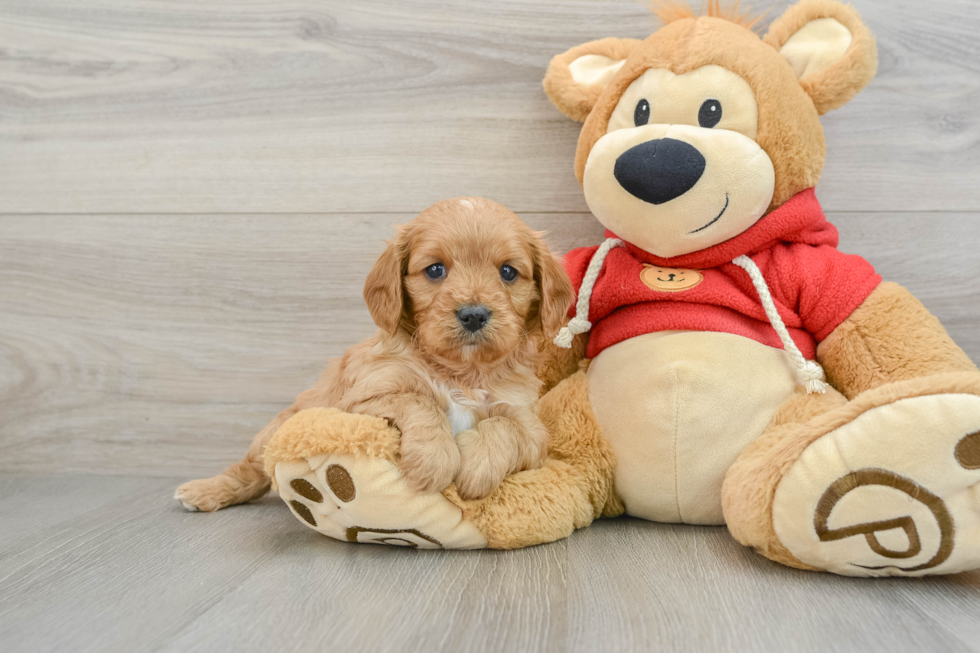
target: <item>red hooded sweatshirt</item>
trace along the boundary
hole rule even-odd
[[[838,252],[838,230],[827,221],[812,188],[798,194],[738,236],[710,248],[677,257],[659,258],[628,243],[609,252],[594,286],[587,319],[593,324],[586,355],[592,359],[609,346],[639,335],[668,330],[712,331],[740,335],[776,348],[784,347],[765,313],[760,297],[746,271],[731,261],[745,254],[759,267],[779,313],[796,345],[807,359],[814,360],[817,346],[866,299],[882,279],[863,258]],[[591,260],[599,246],[575,249],[565,256],[565,267],[578,293]],[[606,231],[607,238],[617,238],[612,232]]]

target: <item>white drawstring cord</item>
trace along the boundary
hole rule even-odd
[[[748,257],[743,255],[735,258],[732,263],[746,271],[751,279],[752,283],[760,298],[764,309],[769,321],[779,337],[787,354],[791,359],[797,370],[797,377],[805,387],[808,394],[825,392],[829,385],[824,381],[825,377],[823,368],[816,362],[807,360],[793,341],[775,305],[769,289],[758,266]]]
[[[592,290],[601,270],[607,255],[612,249],[625,245],[621,239],[609,238],[604,241],[594,254],[589,264],[581,285],[576,305],[576,315],[562,328],[554,339],[555,345],[567,349],[571,347],[574,336],[587,332],[591,329],[592,325],[588,320]]]

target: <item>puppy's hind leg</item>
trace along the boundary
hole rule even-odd
[[[258,499],[267,493],[272,483],[263,468],[263,452],[268,442],[287,417],[292,415],[284,412],[265,427],[255,438],[245,458],[231,465],[220,474],[214,477],[190,481],[178,487],[173,497],[188,510],[211,512],[230,506]]]
[[[178,487],[173,497],[188,510],[211,512],[230,506],[248,502],[264,496],[271,487],[271,481],[264,471],[264,452],[269,442],[284,422],[301,410],[312,407],[324,407],[330,404],[331,390],[335,385],[339,368],[336,364],[331,364],[316,385],[300,394],[292,405],[283,411],[255,436],[244,459],[231,465],[217,476],[188,482]]]

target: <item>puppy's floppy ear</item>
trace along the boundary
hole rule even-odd
[[[584,121],[589,114],[608,83],[624,64],[629,55],[641,41],[627,38],[607,38],[590,42],[574,47],[552,59],[543,82],[544,89],[551,102],[567,117],[580,122]]]
[[[551,252],[542,240],[542,233],[534,233],[534,276],[540,294],[539,315],[542,328],[548,338],[554,337],[567,321],[567,313],[574,299],[574,290],[560,259]]]
[[[792,66],[800,84],[813,101],[818,113],[822,115],[847,103],[872,80],[877,70],[878,59],[874,37],[853,7],[834,0],[801,0],[773,22],[763,41],[776,49]]]
[[[396,333],[405,308],[404,300],[403,279],[406,269],[409,250],[407,235],[404,229],[399,229],[398,234],[388,244],[368,275],[364,287],[363,296],[374,322],[382,329],[392,335]]]

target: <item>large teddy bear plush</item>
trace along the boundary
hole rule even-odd
[[[608,38],[573,48],[553,60],[543,83],[550,99],[567,117],[583,121],[574,167],[590,208],[607,230],[603,244],[568,253],[565,265],[578,292],[573,317],[554,343],[543,343],[539,413],[551,436],[546,467],[512,475],[486,499],[463,502],[452,488],[429,494],[410,491],[398,468],[398,431],[381,419],[321,409],[300,412],[283,426],[266,450],[266,466],[281,495],[305,524],[337,539],[428,547],[518,547],[553,541],[604,516],[627,514],[655,521],[727,525],[734,538],[770,559],[795,567],[858,576],[943,574],[980,567],[980,372],[931,314],[905,288],[881,280],[868,262],[837,251],[837,230],[827,222],[814,193],[825,159],[825,140],[818,116],[847,103],[873,78],[877,61],[874,39],[853,8],[830,0],[803,0],[777,19],[761,40],[742,16],[721,11],[713,1],[706,17],[672,6],[659,12],[666,25],[646,40]]]

